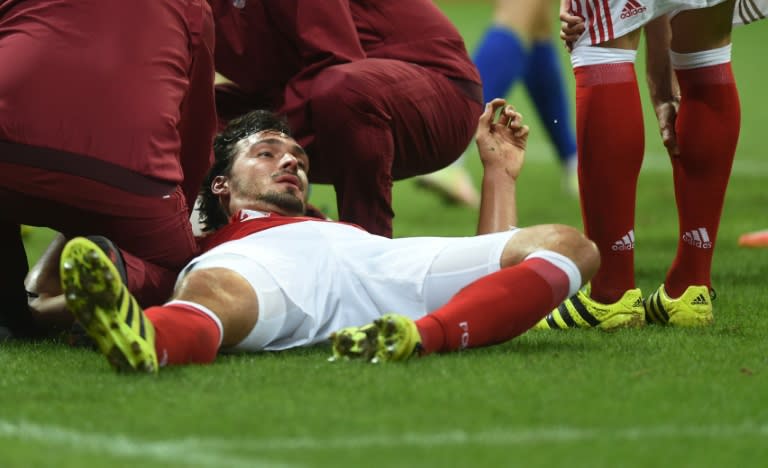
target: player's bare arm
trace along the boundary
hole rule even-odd
[[[481,205],[477,233],[481,234],[505,230],[517,225],[516,194],[516,181],[522,169],[529,129],[522,121],[522,115],[503,99],[497,98],[486,104],[485,110],[481,116],[475,138],[484,171],[482,185]]]
[[[662,140],[670,155],[675,156],[678,152],[675,130],[675,123],[680,100],[680,90],[670,63],[669,51],[671,36],[671,30],[668,17],[665,15],[650,22],[645,26],[646,42],[646,79],[650,95],[659,124],[659,128]]]

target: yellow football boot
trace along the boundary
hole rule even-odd
[[[663,284],[648,297],[645,303],[646,309],[646,315],[648,323],[668,324],[673,326],[692,327],[707,326],[713,322],[713,313],[712,300],[715,296],[714,290],[710,290],[705,286],[689,286],[679,298],[674,299],[669,297]]]
[[[158,362],[155,347],[155,333],[153,325],[146,317],[135,299],[128,291],[117,268],[101,248],[93,242],[83,237],[78,237],[69,241],[65,246],[61,256],[60,271],[62,286],[68,308],[93,340],[114,369],[118,371],[156,373],[158,369]]]
[[[373,363],[392,361],[404,361],[418,354],[421,347],[421,338],[414,321],[404,316],[395,314],[386,314],[372,323],[361,327],[348,327],[332,334],[331,339],[333,356],[328,360],[335,361],[340,359],[353,360],[362,360]]]
[[[619,300],[612,304],[603,304],[593,300],[590,296],[591,287],[587,285],[571,297],[567,299],[560,305],[535,325],[533,329],[599,328],[605,330],[609,330],[626,327],[639,327],[645,325],[645,315],[642,294],[639,288],[627,290]]]

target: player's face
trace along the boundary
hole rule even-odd
[[[309,166],[308,156],[294,139],[284,134],[274,131],[263,131],[245,138],[238,143],[238,152],[228,181],[230,214],[244,208],[267,210],[286,215],[299,215],[304,213],[308,183],[307,173]]]

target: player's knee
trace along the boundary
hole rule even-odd
[[[505,255],[510,263],[517,263],[532,253],[543,250],[549,250],[560,254],[570,259],[580,271],[583,282],[587,282],[596,273],[600,263],[600,255],[596,245],[579,230],[571,226],[556,224],[549,224],[525,228],[511,239],[509,246],[513,248],[505,249]]]
[[[224,268],[200,268],[192,271],[185,275],[177,287],[174,299],[184,300],[201,304],[209,308],[221,318],[230,310],[237,307],[240,302],[247,301],[250,297],[255,295],[251,286],[244,277],[232,270]]]
[[[595,275],[599,268],[600,264],[600,254],[596,244],[582,233],[574,229],[575,233],[575,237],[573,245],[573,252],[571,257],[577,265],[582,275],[582,282],[586,283]]]
[[[600,256],[599,251],[595,243],[589,239],[579,230],[570,226],[562,225],[553,225],[553,238],[554,244],[549,248],[571,259],[580,270],[582,277],[582,282],[586,283],[597,271],[600,264]]]
[[[201,268],[190,272],[181,281],[177,288],[174,299],[192,302],[202,305],[214,313],[221,320],[223,331],[223,345],[227,346],[235,344],[244,338],[255,324],[258,316],[258,302],[256,294],[249,282],[237,272],[224,268]]]
[[[529,38],[536,22],[542,10],[549,12],[551,5],[547,2],[539,0],[515,0],[497,2],[493,14],[493,22],[494,24],[503,26],[527,38]]]

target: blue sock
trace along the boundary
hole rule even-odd
[[[556,148],[560,162],[564,165],[568,163],[568,159],[575,156],[576,150],[575,136],[571,121],[569,98],[565,88],[559,57],[551,40],[537,41],[532,44],[525,81],[529,95],[536,107],[541,120],[544,124],[552,141]]]
[[[483,84],[483,97],[486,102],[497,97],[505,97],[515,82],[524,76],[527,62],[527,53],[524,42],[511,30],[497,26],[492,26],[486,32],[475,52],[474,61],[479,71]]]

